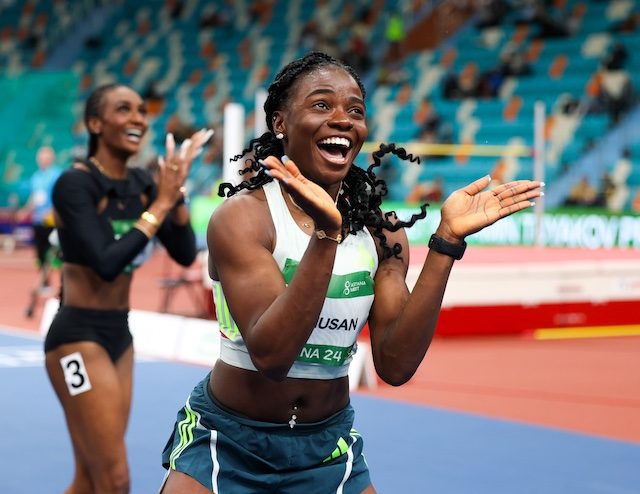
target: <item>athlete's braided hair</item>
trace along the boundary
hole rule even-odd
[[[336,204],[343,217],[342,230],[353,234],[367,227],[371,227],[373,235],[379,238],[384,252],[384,257],[398,256],[402,250],[399,243],[389,246],[383,230],[396,231],[401,228],[411,226],[419,219],[426,217],[426,204],[422,205],[420,213],[412,215],[408,221],[398,220],[395,211],[382,213],[380,206],[388,191],[385,181],[376,176],[373,169],[381,164],[381,159],[387,154],[391,153],[404,160],[419,162],[419,158],[407,153],[404,149],[392,144],[381,144],[380,149],[372,153],[373,163],[365,170],[352,164],[345,178]],[[311,52],[303,57],[295,60],[284,67],[276,76],[274,82],[270,85],[264,107],[268,132],[257,138],[251,140],[247,149],[233,159],[237,160],[247,155],[246,167],[240,171],[241,176],[252,171],[256,173],[236,186],[229,183],[221,183],[218,193],[221,197],[233,195],[242,190],[254,190],[273,180],[257,162],[271,155],[279,157],[285,153],[281,140],[275,137],[273,127],[273,114],[288,104],[292,87],[300,77],[326,66],[335,66],[341,68],[351,75],[358,85],[364,98],[365,89],[357,73],[348,65],[321,52]],[[389,218],[397,220],[393,224]]]
[[[93,117],[98,117],[102,114],[104,99],[105,95],[111,91],[119,87],[128,87],[118,83],[109,83],[97,87],[89,96],[85,104],[84,113],[84,122],[89,134],[88,151],[87,157],[93,156],[97,150],[97,135],[92,133],[89,127],[89,120]]]

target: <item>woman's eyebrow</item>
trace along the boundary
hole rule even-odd
[[[336,92],[332,89],[324,88],[319,88],[310,92],[305,98],[309,98],[319,94],[333,94]],[[356,96],[352,96],[348,99],[352,103],[358,103],[364,105],[364,100],[361,98]]]

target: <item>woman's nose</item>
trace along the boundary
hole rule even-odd
[[[329,125],[349,130],[353,127],[353,123],[349,116],[347,112],[337,109],[339,110],[334,111],[330,120]]]

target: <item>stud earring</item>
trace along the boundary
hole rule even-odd
[[[284,138],[284,134],[282,132],[278,132],[280,133],[277,133],[275,137],[280,140],[282,140]]]

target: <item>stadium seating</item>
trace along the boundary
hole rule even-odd
[[[549,144],[546,154],[547,180],[560,174],[563,168],[577,162],[593,140],[607,133],[612,126],[606,115],[587,112],[596,73],[604,56],[616,41],[629,49],[628,71],[636,87],[640,87],[640,59],[633,51],[640,41],[640,33],[613,34],[608,30],[634,9],[634,2],[558,2],[555,9],[573,23],[573,35],[562,38],[539,38],[539,27],[522,22],[520,11],[512,10],[498,25],[479,30],[470,22],[436,50],[410,53],[394,67],[398,80],[378,81],[386,21],[397,7],[407,14],[407,25],[411,20],[410,1],[347,2],[336,0],[206,2],[202,1],[119,0],[101,30],[84,47],[72,68],[79,81],[79,95],[73,107],[75,114],[73,141],[60,137],[63,130],[34,139],[24,149],[31,153],[43,138],[69,149],[85,145],[86,136],[78,124],[80,104],[95,85],[116,80],[130,85],[145,94],[152,87],[163,95],[153,112],[149,139],[152,153],[161,152],[166,129],[177,120],[187,127],[221,126],[224,105],[230,101],[242,103],[247,111],[246,135],[252,136],[255,89],[265,86],[285,62],[309,49],[305,28],[312,19],[323,21],[325,28],[345,16],[349,7],[358,12],[367,7],[378,12],[365,32],[374,63],[370,73],[363,75],[369,89],[368,114],[371,141],[410,142],[420,138],[419,108],[424,100],[430,101],[438,116],[450,142],[484,145],[533,144],[533,110],[536,100],[546,103]],[[8,70],[19,71],[40,67],[77,21],[102,4],[99,0],[72,2],[30,0],[11,3],[0,11],[0,60]],[[532,177],[532,157],[488,156],[484,157],[427,157],[419,170],[390,158],[392,198],[403,199],[416,182],[444,178],[445,194],[485,173],[504,178]],[[491,81],[498,88],[493,96],[446,99],[443,86],[449,75],[483,75],[497,67],[507,52],[523,53],[532,73]],[[194,167],[193,174],[212,182],[219,169],[200,162]],[[339,51],[347,47],[349,28],[335,32],[333,46]],[[568,97],[578,102],[580,110],[568,115],[563,106]],[[25,158],[18,181],[29,175],[34,165]],[[360,156],[358,164],[368,163],[367,156]],[[27,43],[30,33],[38,38]]]

